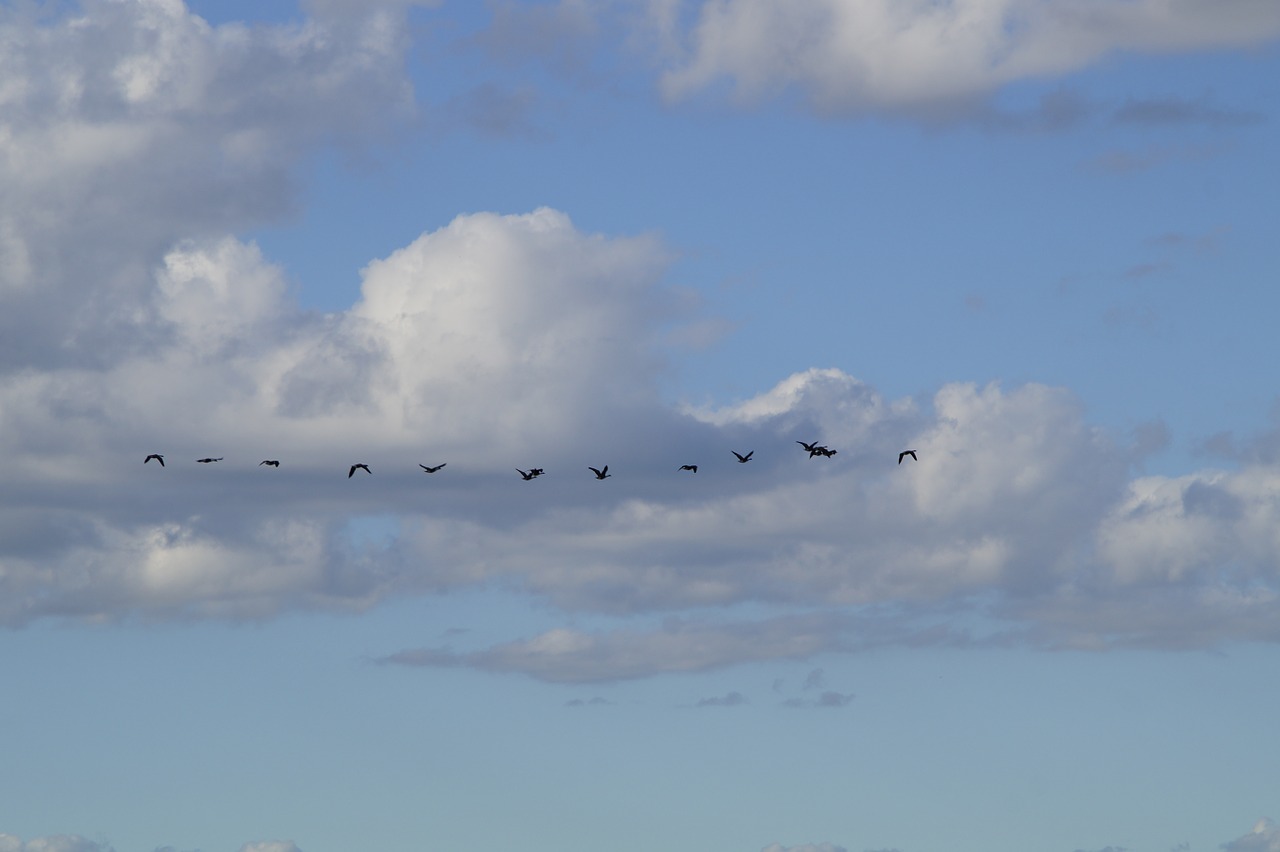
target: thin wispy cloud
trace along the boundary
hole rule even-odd
[[[1120,125],[1161,126],[1196,125],[1211,127],[1236,127],[1259,123],[1264,117],[1254,112],[1228,109],[1216,105],[1206,98],[1191,99],[1175,97],[1158,99],[1128,99],[1113,112],[1112,121]]]

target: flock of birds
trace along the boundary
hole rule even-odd
[[[808,453],[810,458],[818,457],[831,458],[839,452],[814,442],[795,441]],[[534,480],[545,473],[545,469],[533,467],[528,470],[516,469],[524,481]],[[608,464],[600,468],[588,467],[597,480],[603,480],[611,477]],[[352,478],[358,469],[373,474],[368,465],[364,463],[356,463],[349,466],[348,479]],[[904,459],[909,456],[914,460],[919,461],[915,448],[901,451],[898,455],[898,464],[901,465]],[[433,474],[442,470],[448,463],[430,466],[419,463],[419,467],[427,474]],[[752,460],[754,454],[754,449],[744,454],[731,451],[741,465]],[[155,459],[161,467],[165,466],[164,454],[152,453],[145,456],[144,465]],[[699,468],[698,464],[683,464],[676,469],[682,472],[686,471],[696,474]],[[196,460],[199,464],[209,464],[223,461],[223,457],[206,457]],[[267,459],[260,462],[258,466],[280,467],[281,461],[274,459]]]

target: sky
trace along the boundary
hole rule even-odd
[[[332,852],[439,849],[580,852],[1280,852],[1276,668],[1280,658],[1280,405],[1273,368],[1280,301],[1280,5],[1272,0],[439,0],[10,0],[0,13],[0,852]]]

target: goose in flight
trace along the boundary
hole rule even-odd
[[[357,463],[350,466],[348,478],[352,477],[357,469],[363,469],[367,473],[372,474],[367,464],[361,463]]]
[[[521,476],[524,481],[530,481],[536,478],[540,472],[538,469],[534,468],[527,472],[518,468],[517,471]]]
[[[810,453],[810,458],[815,456],[830,457],[834,456],[838,451],[829,449],[829,448],[822,446],[816,446]]]
[[[694,464],[686,464],[679,467],[677,471],[689,471],[696,474],[698,470],[698,465]]]
[[[264,460],[260,462],[259,466],[265,465],[274,467],[278,468],[280,464],[279,460]]]
[[[744,455],[740,454],[735,451],[731,451],[736,457],[739,463],[745,463],[751,460],[754,453],[753,450]]]
[[[597,469],[593,467],[587,468],[593,472],[598,480],[602,480],[612,476],[608,472],[608,465],[604,465],[603,469]]]
[[[810,453],[811,458],[815,452],[815,448],[819,446],[817,442],[810,443],[806,443],[802,441],[796,441],[796,443],[800,444],[804,449]]]
[[[918,458],[914,449],[910,449],[905,451],[900,452],[898,456],[898,464],[900,465],[905,457],[909,455],[914,460],[918,461]]]
[[[224,457],[213,458],[205,457],[207,458],[198,459],[197,462],[206,464],[211,463],[222,461]]]
[[[442,463],[439,465],[431,467],[419,463],[419,467],[425,472],[430,474],[435,473],[442,469],[448,463]]]
[[[541,468],[531,468],[529,472],[531,476],[535,478],[544,474],[545,470]]]
[[[163,468],[165,466],[164,459],[162,454],[157,454],[153,453],[146,456],[144,460],[144,464],[147,463],[153,459],[157,460]]]

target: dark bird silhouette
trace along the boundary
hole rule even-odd
[[[838,451],[830,449],[824,446],[816,446],[810,453],[810,459],[815,456],[830,457],[834,456]]]
[[[529,472],[531,476],[535,478],[544,474],[545,470],[541,468],[531,468]]]
[[[530,481],[536,478],[540,474],[536,468],[527,472],[520,469],[516,469],[524,481]]]
[[[348,478],[352,477],[357,469],[363,469],[367,473],[372,473],[367,464],[362,463],[352,464],[349,470]]]
[[[608,465],[605,465],[603,469],[597,469],[593,467],[587,468],[593,472],[598,480],[602,480],[612,476],[608,472]]]
[[[812,443],[806,443],[802,441],[796,441],[796,443],[800,444],[804,449],[810,453],[810,458],[814,454],[815,448],[819,446],[816,441]]]
[[[751,460],[751,459],[755,451],[750,451],[745,455],[740,454],[735,451],[731,451],[736,457],[739,463],[745,463]]]
[[[214,458],[210,458],[206,458],[198,459],[197,462],[200,463],[212,463],[222,461],[223,457]]]
[[[686,464],[678,468],[679,471],[689,471],[693,473],[697,473],[698,469],[698,465],[694,464],[692,465]]]
[[[144,464],[154,459],[158,461],[162,467],[165,466],[163,455],[154,453],[148,455],[144,460]]]
[[[259,467],[264,465],[271,466],[277,468],[280,466],[280,462],[277,460],[261,460]]]
[[[916,454],[916,451],[912,449],[900,452],[898,456],[898,464],[901,464],[905,456],[911,456],[914,460],[918,461],[918,458]]]
[[[419,467],[426,473],[435,473],[442,469],[448,463],[442,463],[439,465],[432,467],[427,466],[419,463]]]

